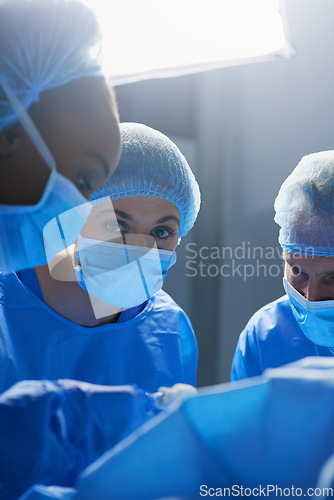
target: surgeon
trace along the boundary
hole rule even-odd
[[[145,125],[133,123],[122,123],[121,128],[123,151],[118,168],[103,187],[93,193],[91,204],[93,209],[75,244],[65,248],[54,263],[6,275],[0,281],[1,296],[0,301],[0,391],[23,379],[52,379],[67,378],[108,385],[134,384],[149,392],[157,391],[160,386],[171,386],[177,383],[196,384],[197,359],[197,345],[192,326],[186,313],[161,289],[164,278],[176,259],[176,248],[181,237],[186,235],[196,220],[200,203],[199,187],[185,158],[171,140],[161,133]]]
[[[3,274],[47,263],[42,233],[45,224],[60,213],[86,202],[91,193],[103,183],[116,167],[120,153],[119,117],[113,91],[109,86],[98,59],[91,54],[97,53],[100,40],[99,28],[93,12],[79,0],[5,0],[0,3],[0,269]],[[82,227],[85,218],[73,219],[73,241]]]
[[[334,150],[305,155],[295,169],[283,183],[275,201],[275,220],[280,227],[279,242],[282,247],[285,264],[283,283],[286,295],[265,306],[255,313],[241,333],[233,360],[232,373],[232,381],[262,374],[266,368],[277,367],[308,356],[333,356],[334,352],[334,193]]]

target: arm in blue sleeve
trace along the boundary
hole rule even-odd
[[[193,328],[191,323],[186,313],[183,310],[180,314],[180,334],[181,350],[183,367],[184,383],[196,386],[197,373],[198,355],[198,349],[197,342]]]
[[[231,374],[231,382],[247,378],[249,377],[246,366],[245,365],[243,355],[242,353],[238,342],[235,353],[234,354],[232,365]]]
[[[59,500],[74,500],[76,495],[76,491],[74,488],[70,488],[54,486],[46,486],[37,484],[33,486],[17,500],[52,500],[50,499]]]
[[[265,375],[252,380],[199,390],[198,395],[188,399],[178,406],[148,422],[87,468],[79,477],[76,500],[111,500],[145,500],[154,498],[179,497],[190,499],[211,496],[207,488],[232,488],[232,495],[236,485],[255,487],[259,497],[259,485],[274,485],[273,489],[293,486],[301,489],[314,488],[318,485],[319,473],[324,463],[333,452],[334,446],[333,429],[334,407],[333,383],[334,379],[334,358],[307,358],[288,366],[267,370]]]
[[[261,358],[258,347],[255,327],[250,321],[240,335],[237,345],[232,364],[231,377],[231,381],[235,381],[259,375],[263,373],[261,362]]]
[[[33,484],[40,483],[47,485],[73,486],[79,473],[99,456],[151,417],[152,412],[149,400],[145,392],[132,386],[110,387],[68,380],[54,382],[46,381],[22,381],[0,395],[0,500],[16,499]]]

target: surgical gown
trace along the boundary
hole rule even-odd
[[[107,385],[135,384],[148,392],[154,392],[161,386],[170,386],[179,382],[195,385],[198,353],[196,339],[189,319],[183,310],[165,292],[160,291],[139,308],[123,311],[118,322],[91,328],[81,326],[63,317],[50,308],[42,299],[36,276],[33,269],[20,274],[21,280],[16,273],[1,277],[0,284],[0,388],[1,392],[20,380],[29,379],[47,379],[52,380],[66,378]]]
[[[141,500],[169,498],[190,500],[215,497],[251,499],[268,498],[322,498],[320,490],[316,490],[320,474],[334,451],[333,421],[334,417],[334,358],[306,358],[288,366],[266,371],[263,376],[230,384],[199,389],[197,396],[188,399],[147,422],[102,456],[81,473],[74,492],[58,489],[57,496],[48,495],[48,489],[31,491],[23,500],[38,500],[50,498],[84,500]]]
[[[253,315],[240,335],[234,357],[232,367],[232,371],[231,380],[237,380],[259,375],[263,373],[266,368],[272,368],[281,366],[309,356],[334,356],[334,348],[316,345],[306,338],[294,317],[288,299],[288,295],[284,296],[270,303],[263,307]]]
[[[103,453],[149,419],[155,412],[149,397],[144,391],[133,386],[103,386],[70,380],[50,381],[20,381],[0,396],[0,500],[15,500],[35,483],[73,487],[80,472]]]

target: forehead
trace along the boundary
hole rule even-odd
[[[95,108],[92,111],[89,119],[84,119],[77,111],[60,109],[54,114],[45,128],[39,127],[42,133],[62,172],[66,174],[68,169],[88,167],[89,168],[97,163],[105,175],[103,182],[106,180],[106,176],[111,174],[115,170],[118,163],[121,152],[121,145],[119,125],[117,117],[111,108],[106,107],[102,112]],[[95,158],[100,158],[99,162]]]
[[[333,200],[329,203],[324,195],[317,200],[315,195],[312,202],[302,198],[295,201],[295,205],[290,209],[290,213],[286,215],[282,227],[283,242],[293,244],[294,249],[301,249],[305,248],[309,250],[310,256],[313,249],[317,251],[322,249],[333,250],[334,232],[334,214]]]
[[[64,148],[69,147],[66,151],[70,151],[77,147],[93,147],[108,157],[120,153],[120,142],[119,119],[117,105],[112,91],[103,78],[88,77],[73,81],[63,86],[41,92],[39,101],[29,108],[29,114],[51,146]]]
[[[179,211],[171,202],[158,198],[143,196],[139,196],[130,198],[126,198],[112,201],[108,195],[93,205],[89,215],[84,226],[85,231],[94,229],[99,221],[110,220],[116,221],[118,216],[120,217],[128,215],[131,220],[136,223],[145,222],[154,222],[164,217],[173,217],[176,224],[180,220]]]
[[[135,196],[135,197],[120,199],[113,201],[113,206],[115,210],[119,210],[128,213],[129,211],[133,215],[139,216],[148,215],[155,217],[156,219],[167,216],[172,216],[176,217],[180,219],[179,211],[177,207],[172,203],[164,199],[147,196]]]

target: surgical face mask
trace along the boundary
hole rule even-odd
[[[2,86],[22,125],[42,157],[50,169],[50,175],[40,201],[34,205],[0,205],[0,270],[3,274],[44,264],[47,262],[43,242],[43,228],[51,219],[68,210],[87,201],[74,184],[56,171],[55,161],[43,139],[21,103],[2,81]],[[80,217],[77,222],[78,226],[72,229],[74,233],[79,234],[84,222]]]
[[[176,261],[176,252],[138,246],[88,239],[79,235],[77,246],[77,254],[80,265],[75,268],[77,280],[80,286],[90,294],[107,303],[117,307],[130,308],[142,304],[160,290],[168,270]]]
[[[293,314],[304,334],[309,340],[318,345],[329,347],[334,347],[334,300],[318,301],[309,301],[304,297],[283,277],[283,282],[284,288],[289,297],[289,301]]]

